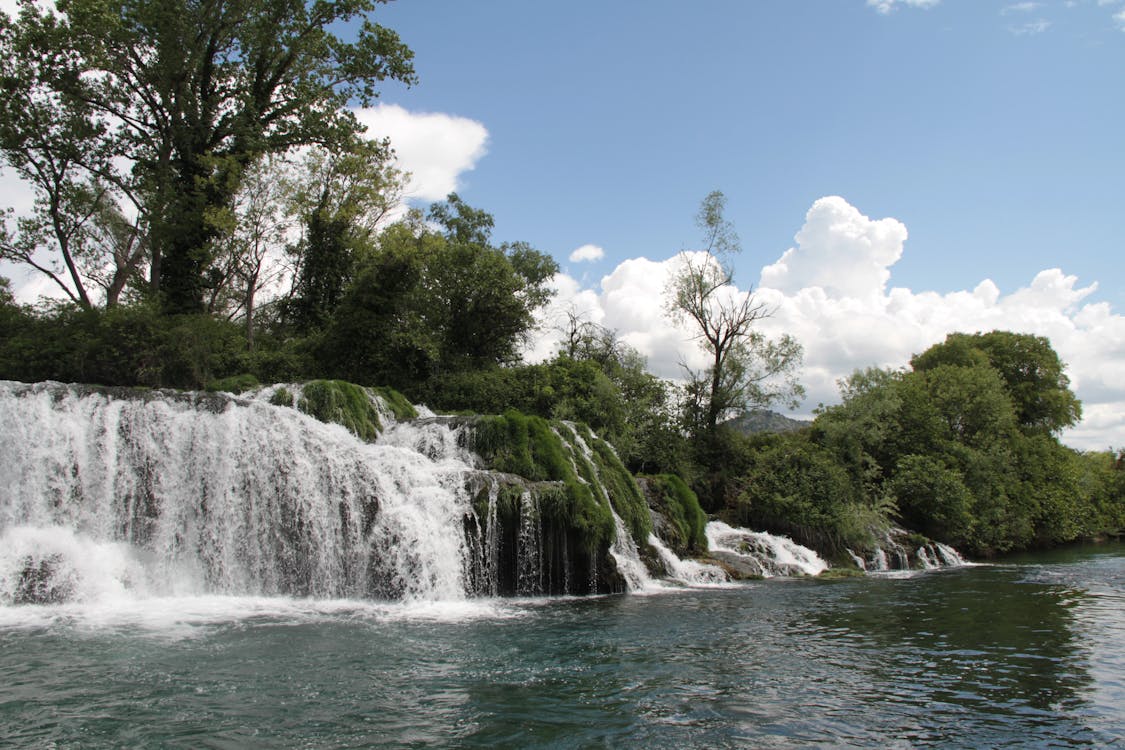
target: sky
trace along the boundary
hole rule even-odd
[[[569,309],[613,330],[645,356],[656,375],[679,377],[681,362],[702,363],[687,330],[674,327],[663,311],[664,284],[678,254],[701,244],[694,216],[707,193],[721,189],[743,250],[735,262],[735,284],[758,295],[774,311],[762,330],[793,335],[805,346],[802,379],[809,394],[797,417],[839,400],[836,382],[859,367],[899,367],[952,331],[1012,330],[1047,336],[1063,358],[1086,417],[1063,441],[1082,450],[1125,446],[1125,181],[1125,0],[708,0],[696,3],[632,0],[533,3],[522,0],[398,0],[376,10],[374,20],[397,31],[416,54],[417,85],[385,84],[378,105],[356,113],[373,137],[390,137],[402,167],[412,173],[409,202],[422,207],[455,189],[466,202],[495,215],[495,241],[525,241],[559,261],[558,294],[527,357],[548,357],[555,343],[553,324]],[[0,175],[0,188],[18,205],[18,191]],[[9,273],[24,297],[36,286]]]

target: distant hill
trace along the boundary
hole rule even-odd
[[[769,410],[752,410],[725,423],[743,434],[770,433],[779,433],[795,431],[809,426],[812,422],[804,420],[793,419]]]

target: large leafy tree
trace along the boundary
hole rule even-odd
[[[283,152],[302,145],[347,143],[361,128],[344,106],[354,102],[365,104],[377,97],[376,84],[387,79],[413,82],[412,54],[395,33],[366,18],[380,0],[59,0],[57,11],[39,9],[32,0],[22,0],[19,16],[0,23],[0,74],[9,105],[0,109],[0,131],[5,157],[47,156],[66,167],[55,171],[82,182],[88,174],[134,198],[150,230],[151,282],[170,311],[198,311],[203,307],[214,240],[220,232],[213,219],[231,206],[244,169],[263,154]],[[54,120],[34,113],[55,111]],[[354,28],[346,40],[339,33]]]
[[[1064,365],[1045,337],[1004,331],[993,331],[988,333],[963,334],[959,333],[950,334],[945,341],[914,357],[911,363],[915,371],[926,371],[945,365],[967,366],[986,363],[998,373],[1014,406],[1018,423],[1026,430],[1056,433],[1077,423],[1081,416],[1081,403],[1070,389]]]

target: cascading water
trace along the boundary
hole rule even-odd
[[[867,552],[865,558],[850,551],[849,553],[859,569],[871,573],[890,573],[915,570],[932,570],[949,567],[960,567],[969,565],[956,550],[948,545],[938,542],[927,541],[910,543],[912,538],[909,532],[900,528],[892,528],[884,534],[879,546]]]
[[[752,573],[766,577],[803,575],[816,576],[828,568],[828,564],[813,551],[784,537],[732,527],[720,521],[710,521],[705,529],[712,556],[745,567]]]
[[[380,408],[383,431],[374,443],[365,442],[341,426],[323,423],[290,407],[271,404],[276,387],[248,396],[107,389],[49,383],[0,383],[0,604],[104,601],[118,597],[198,596],[207,594],[454,602],[473,595],[591,593],[657,586],[599,476],[593,450],[574,425],[562,425],[572,462],[584,461],[592,474],[587,484],[612,515],[616,533],[610,549],[592,550],[572,528],[558,526],[557,505],[561,485],[488,471],[468,448],[472,420],[427,416],[398,424],[389,409]],[[690,584],[720,582],[725,576],[719,568],[679,559],[654,536],[647,541],[671,578]],[[300,398],[300,386],[286,386],[293,404]]]
[[[633,591],[641,590],[653,585],[653,580],[640,556],[638,547],[625,525],[624,521],[616,511],[606,490],[599,480],[595,488],[600,500],[610,509],[615,526],[615,537],[610,549],[610,553],[621,575],[625,578],[628,590]],[[597,476],[597,464],[594,459],[592,450],[573,424],[564,423],[572,437],[573,445],[577,446]],[[581,472],[575,471],[581,478]]]
[[[69,597],[79,600],[123,592],[157,596],[207,593],[450,600],[465,597],[471,552],[465,534],[465,518],[473,513],[465,476],[476,469],[453,451],[427,451],[428,456],[402,444],[417,438],[404,426],[387,430],[385,441],[367,445],[340,426],[323,424],[292,409],[223,395],[171,394],[112,396],[97,390],[65,385],[2,383],[0,397],[0,601],[8,603]]]
[[[675,581],[692,586],[703,585],[703,586],[729,583],[729,577],[726,572],[716,566],[692,560],[682,560],[654,534],[650,534],[648,541],[658,554],[670,578]]]

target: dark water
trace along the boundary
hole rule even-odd
[[[587,600],[524,601],[390,607],[358,603],[216,598],[119,602],[97,607],[0,608],[0,747],[668,747],[1125,747],[1125,546],[1084,548],[997,565],[932,572],[908,577],[834,581],[774,580],[725,589],[688,590]]]

